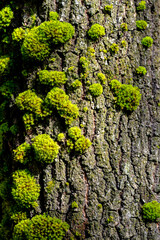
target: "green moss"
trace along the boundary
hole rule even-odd
[[[139,75],[145,75],[147,72],[146,68],[142,66],[138,66],[140,67],[136,68],[136,73]]]
[[[13,18],[13,12],[9,6],[7,6],[1,10],[0,13],[0,29],[2,29],[8,27],[10,25],[11,21]]]
[[[59,18],[59,14],[56,12],[51,11],[49,14],[49,19],[53,21],[56,20],[60,19]]]
[[[97,83],[93,83],[95,84],[90,85],[89,90],[92,96],[96,97],[100,96],[103,92],[103,88],[101,84]]]
[[[120,107],[120,109],[130,111],[136,110],[139,104],[139,102],[141,98],[140,90],[136,87],[131,86],[133,85],[122,84],[117,80],[115,79],[111,81],[110,85],[114,95],[116,96],[115,101],[118,107]]]
[[[37,215],[35,216],[31,219],[23,220],[16,225],[15,226],[13,232],[13,240],[31,240],[38,239],[49,240],[47,239],[54,240],[60,240],[64,239],[65,235],[69,228],[69,225],[65,222],[61,222],[63,221],[54,217],[53,218],[44,214],[42,215]]]
[[[101,209],[102,209],[102,204],[98,204],[98,208]]]
[[[143,20],[140,20],[136,21],[136,26],[138,30],[145,30],[147,27],[147,22]]]
[[[118,44],[114,43],[110,46],[110,49],[111,53],[117,53],[119,51],[119,47]]]
[[[19,206],[27,208],[33,207],[37,207],[38,206],[37,202],[36,202],[39,196],[40,192],[40,188],[39,184],[37,184],[35,179],[30,174],[27,170],[17,170],[17,171],[13,173],[13,183],[12,194],[14,199],[17,203]]]
[[[141,3],[140,1],[137,7],[137,11],[142,11],[146,9],[146,2],[145,1],[141,1]]]
[[[43,100],[36,95],[36,93],[31,90],[27,90],[19,94],[15,100],[16,105],[17,105],[20,110],[25,110],[29,111],[38,115],[42,114],[41,105],[43,101]]]
[[[122,47],[126,47],[127,46],[127,42],[124,40],[122,40],[121,43]]]
[[[68,132],[68,136],[73,139],[76,140],[81,137],[82,133],[81,135],[81,129],[80,128],[75,126],[76,127],[73,127],[69,128]]]
[[[99,24],[93,24],[89,30],[88,33],[88,35],[91,39],[92,40],[94,41],[105,35],[105,28]]]
[[[48,93],[45,100],[45,104],[51,109],[56,108],[61,117],[63,117],[64,118],[66,123],[69,124],[75,119],[79,116],[79,110],[76,104],[72,104],[70,100],[69,99],[68,94],[67,96],[64,90],[55,87]]]
[[[104,13],[111,14],[112,8],[113,10],[113,5],[105,5],[104,9]]]
[[[25,220],[27,219],[27,215],[26,212],[18,212],[14,213],[11,217],[11,218],[14,222],[14,224],[18,224],[20,221]]]
[[[142,209],[143,219],[151,222],[156,222],[160,217],[160,203],[156,202],[158,201],[153,201],[151,202],[145,203],[142,207]]]
[[[9,70],[10,58],[7,56],[3,56],[1,57],[0,58],[0,76],[7,74]]]
[[[57,156],[59,152],[59,148],[60,148],[58,144],[51,138],[50,137],[49,135],[45,134],[41,134],[32,139],[32,146],[34,150],[36,160],[43,163],[52,163]]]
[[[57,141],[60,142],[64,141],[65,137],[66,136],[62,133],[59,133],[57,137]]]
[[[121,26],[120,26],[122,31],[128,31],[128,27],[127,23],[122,23]]]
[[[81,154],[85,152],[91,145],[92,144],[89,139],[84,137],[85,136],[81,136],[75,143],[75,151],[81,153]]]
[[[32,127],[32,125],[33,127],[35,123],[34,120],[34,115],[31,113],[25,113],[23,116],[23,120],[26,131],[30,130]]]
[[[55,186],[55,182],[56,181],[52,180],[48,182],[46,188],[47,193],[51,194]]]
[[[60,86],[66,83],[67,79],[65,74],[64,72],[56,71],[55,71],[42,70],[38,72],[38,78],[41,84],[53,86]]]
[[[13,149],[14,155],[14,161],[19,162],[25,164],[29,161],[30,149],[30,144],[29,144],[25,142],[24,143],[20,145],[14,150]]]
[[[83,112],[87,112],[88,111],[88,107],[84,107],[83,110]]]
[[[71,208],[78,208],[78,204],[74,201],[73,203],[72,201]]]
[[[10,132],[15,136],[18,132],[18,126],[15,124],[13,124],[10,128]]]
[[[88,71],[89,63],[90,62],[86,59],[87,58],[82,56],[79,61],[80,65],[82,69],[83,73],[87,73]]]
[[[79,81],[78,79],[74,81],[71,85],[72,88],[75,89],[80,88],[82,85],[81,81]]]
[[[31,59],[35,60],[42,61],[49,56],[51,49],[49,48],[53,46],[51,45],[63,44],[73,37],[74,33],[74,29],[72,25],[66,22],[54,21],[46,21],[44,22],[38,26],[31,29],[26,35],[21,48],[22,55],[23,55],[25,59],[31,58]]]
[[[20,27],[21,28],[18,28],[14,29],[14,30],[12,34],[12,40],[17,42],[21,42],[25,37],[25,30],[24,29]]]
[[[68,140],[67,140],[66,144],[68,148],[68,152],[69,152],[74,149],[74,144],[72,140],[70,139]]]
[[[98,73],[97,76],[99,80],[102,84],[105,84],[106,82],[106,78],[104,74],[102,73]]]
[[[153,43],[153,39],[151,37],[147,36],[143,38],[141,42],[143,46],[147,48],[151,47]]]

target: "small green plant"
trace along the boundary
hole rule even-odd
[[[142,209],[143,219],[151,222],[156,222],[159,218],[160,220],[160,203],[157,202],[157,201],[154,201],[146,203],[142,206]]]
[[[65,138],[65,135],[63,133],[59,133],[57,137],[57,141],[59,142],[63,142]]]
[[[140,1],[137,7],[137,11],[142,11],[146,9],[146,2],[145,1],[141,1],[141,3]]]
[[[51,11],[49,14],[49,19],[53,21],[55,21],[59,19],[59,14],[56,12]]]
[[[23,120],[26,131],[30,130],[32,127],[32,125],[33,127],[35,123],[34,120],[34,115],[31,113],[25,113],[23,116]]]
[[[101,84],[97,83],[93,83],[95,84],[90,85],[89,90],[92,96],[96,97],[100,96],[103,92],[103,88]]]
[[[143,38],[141,42],[143,46],[147,48],[151,47],[153,43],[153,39],[149,36],[147,36]]]
[[[100,73],[97,74],[97,76],[99,80],[102,84],[105,84],[106,82],[106,78],[104,74],[100,72]]]
[[[4,8],[0,11],[0,29],[3,29],[9,26],[11,22],[11,21],[13,18],[13,12],[9,6],[8,6]]]
[[[43,101],[41,98],[36,95],[36,93],[31,90],[27,90],[23,92],[18,95],[15,101],[16,104],[20,110],[26,110],[34,113],[38,115],[42,114],[41,105]]]
[[[93,24],[89,30],[88,32],[88,36],[94,41],[105,35],[105,28],[99,24]]]
[[[25,220],[27,219],[27,215],[26,212],[20,212],[22,211],[14,213],[13,214],[11,217],[11,218],[14,222],[14,224],[18,224],[20,221]]]
[[[59,148],[60,148],[58,144],[51,138],[50,137],[49,135],[45,134],[41,134],[32,139],[32,146],[34,150],[36,160],[43,163],[52,163],[57,156],[59,152]]]
[[[120,109],[130,111],[136,110],[139,104],[139,102],[141,98],[140,90],[136,87],[131,86],[133,85],[122,84],[117,80],[115,79],[111,81],[110,86],[112,91],[115,96],[115,101],[118,107],[120,107]]]
[[[52,107],[56,108],[61,117],[63,117],[64,118],[66,123],[69,124],[75,119],[79,116],[79,110],[76,104],[72,104],[70,100],[69,99],[68,95],[62,89],[55,87],[47,94],[45,101],[46,106],[47,106],[52,109],[54,108]]]
[[[119,47],[118,44],[114,43],[110,46],[110,49],[111,53],[117,53],[119,51]]]
[[[81,131],[81,129],[80,128],[75,126],[76,127],[73,127],[69,128],[68,132],[68,136],[73,139],[76,140],[82,136]]]
[[[143,20],[140,20],[136,21],[136,26],[138,30],[145,30],[147,27],[147,22]]]
[[[74,200],[71,205],[72,208],[78,208],[78,205]]]
[[[13,183],[12,194],[14,199],[20,207],[31,208],[29,207],[34,207],[34,208],[38,206],[37,202],[40,192],[40,185],[36,183],[36,181],[27,170],[18,170],[14,172],[12,176],[13,176]]]
[[[136,68],[136,73],[139,75],[145,75],[147,72],[146,68],[142,66],[138,66],[140,67]]]
[[[121,26],[120,26],[122,31],[128,31],[128,27],[127,23],[122,23]]]
[[[92,144],[89,139],[84,137],[85,136],[82,136],[79,138],[78,139],[75,143],[75,151],[81,153],[81,154],[85,152],[91,145]]]
[[[64,72],[56,71],[55,71],[42,70],[38,72],[38,78],[41,84],[53,86],[60,86],[66,83],[67,79],[65,74]]]
[[[83,110],[83,112],[87,112],[88,111],[88,107],[84,107]]]
[[[105,5],[104,9],[104,13],[111,14],[112,8],[113,10],[113,5]]]
[[[29,58],[35,60],[42,61],[48,57],[50,53],[52,45],[64,44],[65,43],[70,39],[73,37],[75,30],[74,32],[74,27],[69,23],[65,22],[61,22],[57,20],[55,21],[46,21],[41,24],[38,26],[34,27],[27,33],[25,37],[21,48],[21,52],[24,58],[27,59]]]
[[[25,142],[20,145],[14,150],[13,149],[14,155],[14,161],[19,162],[25,164],[29,161],[30,149],[30,144],[29,144]]]
[[[82,85],[81,81],[79,81],[78,79],[74,81],[71,85],[72,88],[75,89],[80,88]]]
[[[10,58],[7,56],[3,56],[1,57],[0,58],[0,76],[7,74],[9,70]]]
[[[122,40],[121,43],[122,47],[126,47],[127,46],[127,42],[124,40]]]
[[[41,215],[37,215],[30,219],[20,221],[19,223],[15,225],[13,232],[13,240],[28,240],[41,239],[48,240],[46,239],[56,240],[60,240],[64,239],[65,236],[67,231],[69,230],[69,225],[65,222],[61,222],[63,221],[57,218],[48,216],[45,214]]]
[[[17,42],[21,42],[25,37],[25,30],[24,29],[20,27],[21,28],[18,28],[14,29],[14,30],[12,34],[12,40]]]

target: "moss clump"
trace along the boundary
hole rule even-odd
[[[59,148],[60,148],[58,144],[51,138],[50,137],[49,135],[45,134],[41,134],[32,139],[32,146],[34,150],[36,160],[43,163],[52,163],[57,156],[59,152]]]
[[[10,58],[7,56],[3,56],[1,57],[0,58],[0,76],[7,74],[9,70]]]
[[[82,85],[81,81],[79,81],[78,79],[74,81],[71,85],[72,88],[75,89],[80,88]]]
[[[27,215],[26,212],[20,212],[22,211],[14,213],[13,214],[11,217],[11,218],[14,222],[16,224],[23,220],[26,220],[27,219]]]
[[[36,93],[30,90],[27,90],[23,92],[18,95],[15,101],[16,105],[18,106],[20,110],[26,110],[36,114],[39,115],[42,113],[41,106],[41,105],[43,101],[43,100],[36,95]]]
[[[112,8],[113,10],[113,5],[105,5],[104,9],[104,13],[111,14]]]
[[[126,47],[127,46],[127,42],[124,40],[122,40],[121,43],[122,47]]]
[[[40,192],[40,185],[36,183],[36,180],[30,174],[27,170],[17,170],[17,171],[13,173],[13,183],[12,194],[15,201],[16,201],[19,206],[27,208],[33,207],[37,207],[38,206],[37,202],[36,202],[39,196]]]
[[[42,215],[37,215],[30,219],[20,221],[17,225],[15,225],[13,232],[13,240],[31,240],[38,239],[49,240],[47,239],[54,240],[60,240],[64,239],[65,235],[69,228],[69,225],[65,222],[61,222],[63,221],[54,217],[53,218],[44,214]]]
[[[32,125],[33,127],[35,123],[34,119],[34,115],[31,113],[25,113],[23,116],[23,120],[26,131],[30,130],[32,127]]]
[[[141,3],[140,1],[137,7],[137,11],[142,11],[146,9],[146,2],[145,1],[141,1]]]
[[[13,18],[13,12],[9,6],[8,6],[4,8],[0,11],[0,29],[2,29],[8,27],[10,25],[11,21]]]
[[[147,22],[143,20],[140,20],[136,21],[136,26],[138,30],[145,30],[147,27]]]
[[[130,111],[136,110],[139,104],[140,98],[141,100],[141,95],[139,89],[136,87],[131,86],[133,85],[121,84],[118,80],[114,79],[115,80],[112,80],[110,84],[111,88],[112,91],[116,98],[115,99],[117,106],[121,108],[119,109]]]
[[[141,42],[143,46],[147,48],[151,47],[153,43],[153,39],[151,37],[147,36],[143,38]]]
[[[157,201],[154,201],[146,203],[142,206],[143,219],[144,219],[151,222],[156,222],[159,218],[160,220],[160,203],[157,202]]]
[[[79,110],[76,104],[72,104],[70,100],[69,101],[69,97],[64,91],[64,90],[54,87],[47,95],[45,101],[46,106],[47,106],[52,109],[54,108],[52,107],[56,108],[61,117],[63,117],[64,118],[66,123],[69,124],[75,119],[79,116]]]
[[[96,40],[105,35],[105,28],[99,24],[93,24],[89,30],[88,32],[88,36],[93,40],[95,41]]]
[[[110,46],[110,49],[111,53],[117,53],[119,51],[119,47],[118,44],[114,43]]]
[[[71,205],[72,208],[78,208],[78,206],[77,202],[73,201]]]
[[[77,141],[76,139],[75,146],[75,151],[81,153],[81,154],[85,152],[91,145],[92,144],[89,139],[84,137],[85,136],[81,136]]]
[[[68,132],[68,136],[73,139],[76,140],[82,136],[81,131],[81,129],[80,128],[75,126],[76,127],[73,127],[69,128]]]
[[[128,27],[127,23],[122,23],[121,26],[120,26],[122,31],[128,31]]]
[[[56,71],[55,71],[42,70],[38,72],[38,77],[40,78],[38,78],[40,82],[41,83],[45,85],[55,86],[59,86],[65,84],[67,80],[66,76],[64,72]]]
[[[106,82],[106,78],[104,74],[102,73],[98,73],[97,76],[99,80],[102,84],[105,84]]]
[[[28,57],[34,60],[42,61],[49,56],[50,52],[50,48],[54,45],[61,44],[63,44],[73,37],[74,33],[74,27],[70,24],[66,22],[54,21],[47,21],[45,22],[44,22],[38,26],[31,29],[26,35],[21,48],[22,55],[23,55],[25,59],[28,59]]]
[[[100,96],[103,92],[103,88],[101,84],[97,83],[93,83],[95,84],[90,85],[89,90],[92,96],[96,97]]]
[[[146,68],[142,66],[140,66],[136,69],[136,73],[139,75],[145,75],[147,72]]]
[[[25,37],[25,30],[24,29],[20,27],[21,28],[18,28],[14,29],[14,30],[12,34],[12,40],[17,42],[21,42]]]
[[[56,12],[51,11],[49,14],[49,19],[53,21],[60,19],[59,18],[59,14]]]
[[[30,144],[29,144],[25,142],[19,146],[14,150],[13,149],[14,155],[14,161],[19,162],[24,164],[28,162],[29,161],[30,149]]]
[[[57,137],[57,141],[59,142],[63,142],[65,138],[65,135],[63,133],[59,133]]]

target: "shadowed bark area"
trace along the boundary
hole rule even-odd
[[[159,224],[146,222],[142,218],[142,212],[141,208],[144,203],[154,200],[160,201],[160,44],[160,20],[159,16],[160,8],[160,1],[147,0],[145,11],[137,11],[138,1],[134,0],[129,1],[123,0],[112,1],[98,0],[48,0],[44,1],[26,1],[16,4],[20,7],[15,14],[14,27],[38,25],[42,22],[48,20],[49,11],[57,11],[60,17],[60,21],[70,22],[75,28],[75,35],[68,43],[54,49],[49,58],[42,63],[31,66],[20,60],[19,66],[23,69],[27,68],[27,76],[23,76],[22,82],[19,81],[19,93],[29,88],[35,88],[37,93],[41,94],[41,90],[36,81],[38,71],[44,69],[58,71],[65,71],[68,79],[64,89],[72,102],[77,104],[81,115],[70,126],[79,126],[84,136],[90,139],[92,144],[83,155],[68,151],[65,143],[61,144],[60,153],[53,163],[41,167],[37,164],[29,164],[28,169],[33,172],[37,180],[41,185],[39,208],[30,212],[31,216],[41,213],[46,212],[67,222],[76,239],[96,240],[100,239],[111,240],[158,240],[160,236]],[[10,152],[25,141],[30,143],[32,138],[38,134],[47,133],[55,140],[60,132],[66,133],[69,127],[57,113],[46,121],[41,121],[33,130],[25,131],[13,99],[11,108],[10,119],[22,126],[20,132],[10,144],[6,142],[6,147]],[[111,79],[117,79],[122,83],[137,86],[142,94],[140,104],[136,110],[130,113],[117,109],[113,94],[110,88]],[[89,93],[87,84],[99,82],[97,74],[101,72],[105,75],[107,80],[103,87],[103,94],[97,97],[93,97]],[[87,32],[91,26],[96,23],[103,25],[105,29],[105,36],[95,41],[89,39]],[[145,48],[140,41],[146,36],[153,37],[153,45],[149,48]],[[79,61],[81,57],[86,57],[88,64],[87,72],[85,77]],[[148,24],[146,30],[137,30],[136,20],[145,20]],[[136,68],[140,66],[144,66],[148,72],[145,76],[137,75]],[[82,86],[74,91],[70,86],[77,79],[81,79]],[[110,46],[114,43],[118,44],[120,50],[116,53],[111,52]],[[104,13],[104,7],[112,3],[111,13]],[[127,23],[128,31],[122,31],[121,23]],[[11,160],[12,167],[10,173],[16,169],[17,165]],[[79,205],[75,209],[72,205],[73,201]],[[85,106],[88,110],[84,111]]]

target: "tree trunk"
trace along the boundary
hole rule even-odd
[[[14,13],[14,18],[9,32],[10,37],[14,27],[31,28],[49,20],[49,12],[53,11],[58,13],[61,21],[69,22],[75,27],[75,33],[73,38],[63,45],[53,48],[50,56],[42,62],[31,64],[25,61],[15,46],[8,44],[12,47],[13,59],[18,55],[14,70],[8,77],[16,81],[18,86],[10,99],[5,112],[5,118],[0,123],[8,122],[9,127],[16,123],[19,129],[15,136],[8,131],[3,138],[3,154],[1,154],[1,181],[3,182],[8,176],[12,185],[12,173],[18,169],[29,169],[41,186],[38,209],[30,211],[30,217],[46,212],[51,216],[55,216],[67,222],[75,239],[100,240],[98,239],[113,240],[131,239],[136,240],[160,240],[160,229],[158,223],[144,221],[142,214],[142,205],[153,200],[160,201],[160,83],[160,39],[159,35],[160,29],[160,1],[146,0],[146,9],[142,11],[137,11],[138,1],[134,0],[128,1],[122,0],[116,1],[94,0],[55,0],[33,1],[16,1],[11,7]],[[80,116],[68,126],[56,111],[48,118],[37,122],[36,126],[26,132],[22,118],[22,111],[17,108],[15,101],[18,94],[28,89],[35,89],[37,95],[42,97],[42,87],[36,84],[37,72],[44,69],[65,72],[68,80],[63,88],[73,103],[78,105]],[[41,166],[33,161],[26,166],[19,163],[15,163],[13,159],[13,150],[24,142],[31,143],[31,139],[39,134],[48,133],[56,142],[58,134],[64,132],[65,140],[59,144],[60,148],[58,156],[53,163]],[[113,78],[124,84],[131,84],[138,87],[141,93],[141,99],[138,108],[134,111],[126,111],[117,107],[115,96],[111,90],[110,83]],[[67,132],[69,128],[75,126],[80,127],[84,136],[93,143],[84,153],[80,154],[68,150],[66,142],[68,138]],[[89,91],[89,84],[98,83],[97,73],[103,73],[107,80],[103,87],[103,93],[97,97],[92,96]],[[95,22],[105,27],[105,35],[94,41],[88,36],[88,31]],[[1,224],[5,221],[5,215],[9,216],[8,207],[13,201],[9,194],[5,199],[1,198]],[[153,37],[153,45],[147,48],[142,45],[141,40],[147,36]],[[12,239],[13,224],[10,230],[5,223],[6,237],[1,230],[2,239]],[[136,26],[136,20],[145,20],[148,24],[146,30],[138,30]],[[144,76],[136,74],[136,69],[140,66],[144,66],[148,72]],[[1,38],[1,55],[9,54],[9,50]],[[88,68],[86,72],[80,63],[80,57],[85,57],[88,62]],[[71,84],[77,79],[82,82],[82,87],[75,89],[71,88]],[[116,53],[110,48],[113,43],[118,44],[119,49]],[[104,7],[109,4],[114,5],[110,12],[105,12]],[[3,89],[1,89],[1,105],[6,100],[2,93]],[[128,31],[122,28],[122,23],[127,23]],[[2,1],[1,8],[7,4]],[[79,206],[74,206],[75,201]]]

